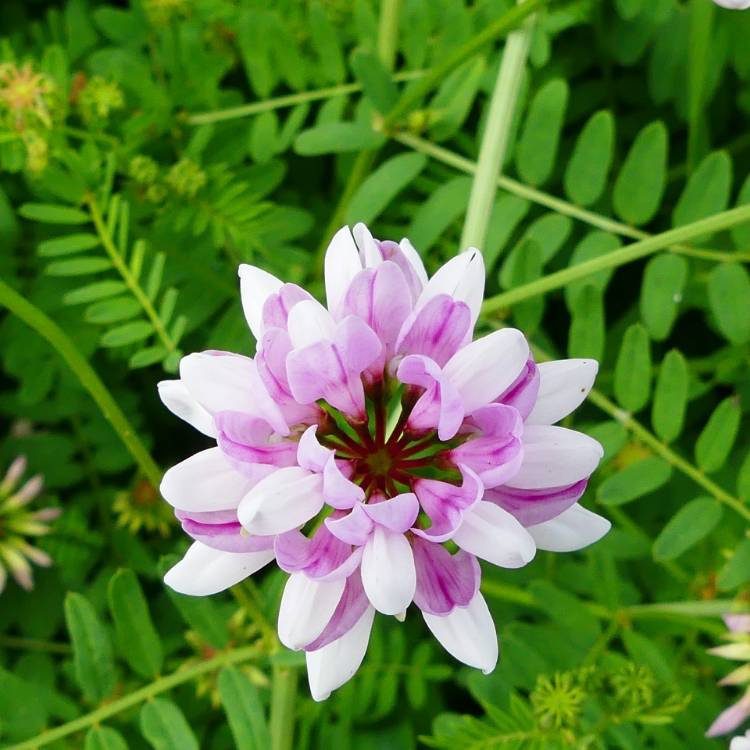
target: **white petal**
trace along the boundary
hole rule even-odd
[[[528,527],[528,531],[531,535],[539,549],[556,552],[569,552],[581,549],[600,540],[611,529],[611,523],[605,518],[588,510],[576,503],[558,516],[548,521]]]
[[[536,550],[534,541],[528,532],[513,515],[491,502],[480,501],[464,514],[462,523],[451,539],[460,547],[468,552],[499,566],[507,568],[519,568],[530,562],[534,557]]]
[[[478,591],[467,607],[454,609],[451,613],[445,616],[438,616],[423,612],[424,620],[433,634],[445,649],[458,660],[472,667],[479,668],[486,674],[495,668],[498,658],[499,647],[494,623],[485,601]]]
[[[166,573],[164,580],[168,586],[179,593],[195,596],[207,596],[223,591],[248,577],[275,558],[273,550],[245,553],[234,553],[214,549],[199,542],[194,542],[181,560]]]
[[[384,614],[395,615],[403,611],[412,601],[416,587],[416,572],[411,547],[403,534],[392,532],[380,526],[376,526],[364,549],[361,568],[362,583],[369,600],[376,609]]]
[[[591,390],[598,371],[598,361],[589,359],[569,359],[540,363],[538,366],[540,378],[540,386],[537,400],[526,421],[527,424],[537,424],[548,425],[556,423],[576,409],[585,399]]]
[[[261,269],[251,265],[241,264],[238,270],[238,274],[240,278],[240,286],[242,306],[249,327],[256,341],[260,341],[263,333],[262,313],[265,302],[271,295],[276,293],[283,287],[283,282],[271,274]]]
[[[171,412],[185,421],[199,431],[210,437],[216,437],[217,433],[212,415],[194,398],[190,394],[183,382],[179,379],[162,381],[157,384],[159,396],[163,403]]]
[[[345,585],[345,579],[328,582],[322,582],[309,578],[302,571],[290,575],[285,587],[281,600],[278,618],[278,633],[280,641],[291,650],[298,650],[309,644],[319,636],[330,620],[341,598]]]
[[[521,332],[512,328],[505,328],[494,332],[473,342],[457,352],[444,367],[444,374],[462,396],[466,413],[470,413],[490,403],[513,383],[527,362],[529,351],[528,343]]]
[[[407,238],[403,238],[399,244],[400,249],[414,270],[418,278],[421,283],[422,287],[426,286],[428,282],[428,277],[422,260],[418,252]]]
[[[327,699],[331,692],[344,684],[353,677],[363,661],[367,648],[375,612],[375,610],[369,606],[354,626],[340,638],[315,651],[306,653],[308,679],[312,697],[316,702]]]
[[[729,750],[750,750],[750,734],[744,736],[738,736],[733,738],[730,743]]]
[[[324,264],[325,285],[328,309],[334,314],[340,305],[353,279],[362,269],[362,265],[355,242],[348,226],[343,226],[333,237],[326,252]]]
[[[160,491],[165,500],[172,506],[185,511],[203,511],[224,510],[236,508],[242,499],[251,489],[253,481],[236,470],[217,446],[200,452],[177,464],[165,472],[160,487]]]
[[[470,307],[472,327],[476,322],[479,315],[484,294],[485,272],[484,262],[481,254],[475,247],[454,257],[440,268],[429,281],[423,291],[417,303],[417,308],[422,307],[427,301],[440,294],[448,294],[457,300],[465,302]]]
[[[379,265],[383,262],[383,256],[378,245],[374,239],[368,227],[364,223],[358,222],[353,229],[353,235],[360,255],[366,268],[375,267]]]
[[[522,464],[517,474],[506,485],[521,489],[535,489],[559,487],[574,483],[588,477],[594,470],[603,456],[603,449],[596,440],[580,432],[556,426],[530,425],[525,428],[522,440],[524,452]]]
[[[191,353],[180,360],[180,371],[181,379],[191,396],[211,413],[227,410],[254,413],[254,400],[250,382],[255,365],[252,359],[239,355],[216,355],[204,353]]]
[[[296,304],[291,310],[288,317],[288,330],[293,348],[301,348],[322,340],[332,340],[335,333],[335,324],[333,318],[326,308],[315,300],[304,300]]]
[[[322,486],[323,482],[321,475],[310,472],[300,467],[286,467],[274,472],[257,483],[242,500],[238,509],[238,517],[241,524],[251,533],[261,535],[275,535],[300,527],[319,512],[323,504]]]

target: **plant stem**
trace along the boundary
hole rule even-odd
[[[294,735],[298,674],[294,667],[278,665],[274,665],[273,669],[270,717],[271,750],[292,750]]]
[[[262,100],[230,108],[192,114],[187,117],[187,123],[191,125],[201,125],[246,117],[268,111],[291,107],[303,103],[356,93],[362,91],[361,83],[354,82]],[[392,79],[396,82],[410,81],[423,76],[425,71],[418,70],[414,71],[405,71],[395,74]]]
[[[537,280],[497,295],[486,300],[482,309],[483,314],[488,315],[508,306],[565,286],[578,279],[586,277],[599,271],[620,266],[650,255],[671,245],[725,229],[750,221],[750,206],[742,206],[706,218],[650,237],[593,259],[550,274]]]
[[[398,36],[399,16],[401,0],[382,0],[379,20],[378,41],[378,54],[383,65],[389,70],[393,69],[396,57]]]
[[[548,0],[527,0],[521,5],[516,6],[502,15],[465,43],[449,54],[414,85],[403,94],[393,109],[384,118],[383,129],[387,131],[418,104],[442,79],[477,52],[485,45],[515,28],[527,17],[543,5],[547,4]]]
[[[750,507],[746,506],[737,498],[733,496],[709,478],[699,469],[676,453],[630,415],[601,393],[593,389],[587,397],[591,402],[622,424],[627,430],[631,432],[654,452],[710,493],[715,499],[731,508],[745,519],[750,521]]]
[[[82,731],[146,700],[206,673],[217,670],[224,666],[245,661],[257,655],[257,650],[254,645],[222,653],[211,659],[177,671],[167,676],[156,679],[151,683],[125,696],[100,707],[87,714],[41,734],[34,738],[6,748],[4,750],[33,750],[56,741],[71,734]]]
[[[528,54],[535,16],[531,15],[525,21],[522,27],[508,36],[489,106],[489,111],[482,139],[469,202],[458,252],[469,247],[483,248],[498,183],[498,178],[505,158],[509,136]]]
[[[125,415],[96,372],[64,331],[43,312],[24,298],[0,279],[0,303],[49,342],[62,357],[97,404],[105,417],[110,423],[145,475],[154,486],[158,486],[161,479],[161,471],[140,439]]]
[[[498,187],[525,199],[608,232],[635,239],[646,239],[650,237],[648,233],[600,214],[593,212],[529,186],[501,174],[497,181]],[[477,164],[471,160],[409,133],[400,133],[392,136],[396,141],[447,165],[469,174],[474,174],[477,170]],[[718,262],[750,261],[750,253],[744,253],[693,248],[682,244],[675,244],[668,248],[671,252]]]
[[[157,336],[162,344],[169,353],[174,352],[177,347],[167,331],[160,317],[149,298],[140,285],[116,247],[108,229],[104,222],[102,214],[97,201],[93,194],[89,194],[87,198],[90,214],[100,240],[112,263],[134,297],[146,314]]]
[[[69,644],[52,642],[37,639],[0,635],[0,648],[23,650],[37,651],[60,654],[70,654],[72,650]]]

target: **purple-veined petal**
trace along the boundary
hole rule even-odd
[[[590,359],[568,359],[541,363],[538,366],[540,381],[538,396],[535,405],[526,420],[527,424],[551,425],[557,422],[575,410],[585,399],[593,386],[598,369],[598,362]]]
[[[750,688],[741,699],[725,710],[717,717],[706,732],[706,737],[715,737],[723,735],[733,731],[743,723],[750,715]]]
[[[426,389],[413,408],[408,421],[409,428],[416,431],[437,429],[440,440],[448,440],[456,434],[464,417],[463,399],[457,390],[444,376],[436,362],[422,355],[410,355],[405,357],[398,366],[397,377],[402,383],[419,386]]]
[[[237,553],[254,552],[273,549],[274,543],[274,536],[256,536],[247,534],[238,521],[236,511],[219,511],[188,513],[184,511],[176,510],[175,515],[180,520],[183,530],[195,540],[214,549]]]
[[[380,265],[384,259],[380,247],[380,243],[374,239],[368,227],[363,222],[358,222],[353,228],[352,232],[364,267],[368,268],[372,268]]]
[[[544,522],[556,517],[569,508],[582,496],[589,481],[585,479],[570,485],[537,490],[525,489],[518,489],[506,486],[495,487],[487,491],[484,496],[485,500],[496,504],[516,517],[522,525],[526,527]]]
[[[287,283],[282,286],[279,291],[269,296],[264,303],[262,317],[264,334],[270,328],[279,328],[283,330],[287,329],[289,313],[294,306],[300,302],[314,299],[309,293],[295,284]]]
[[[336,232],[327,249],[324,264],[324,270],[327,304],[329,311],[335,315],[351,282],[363,266],[349,226],[344,226]]]
[[[477,431],[484,437],[496,438],[505,436],[521,437],[525,428],[520,414],[515,407],[500,403],[493,403],[474,411],[464,424],[464,430]]]
[[[391,262],[384,262],[376,268],[368,268],[360,272],[351,283],[339,312],[339,317],[343,318],[349,315],[354,315],[363,321],[376,333],[383,345],[385,356],[390,357],[394,354],[396,340],[403,323],[411,311],[410,293],[402,272],[397,265]]]
[[[510,436],[503,437],[477,437],[469,440],[449,452],[449,456],[454,463],[468,466],[477,474],[485,487],[490,488],[503,484],[513,477],[517,472],[523,459],[523,447],[520,439]]]
[[[255,362],[250,358],[239,355],[203,352],[191,354],[183,357],[180,363],[180,376],[190,394],[212,414],[222,411],[234,411],[243,412],[263,418],[281,435],[289,434],[288,426],[279,407],[268,394],[258,372]]]
[[[537,398],[540,384],[540,379],[538,367],[530,356],[516,379],[505,391],[498,396],[497,401],[505,405],[515,408],[523,419],[527,418],[533,408]]]
[[[317,425],[313,425],[306,429],[299,441],[297,451],[297,461],[300,466],[310,471],[318,472],[322,472],[329,458],[334,453],[331,449],[323,447],[317,440]]]
[[[724,623],[730,631],[736,633],[750,633],[750,614],[727,614],[723,616]]]
[[[390,531],[402,534],[412,527],[419,512],[419,503],[416,496],[412,493],[403,493],[383,501],[361,506],[374,523],[384,527]]]
[[[301,526],[318,513],[323,506],[322,485],[322,477],[318,474],[310,472],[300,467],[286,467],[278,470],[266,477],[247,493],[240,503],[238,509],[238,517],[243,526],[251,533],[262,535],[280,534]]]
[[[443,367],[465,342],[471,323],[471,315],[467,303],[455,300],[447,295],[437,295],[412,313],[404,322],[398,337],[395,351],[405,354],[420,354],[429,357]]]
[[[463,522],[453,535],[452,539],[460,547],[470,553],[501,567],[510,568],[518,568],[527,564],[534,558],[536,550],[534,540],[527,530],[510,514],[498,506],[485,501],[480,501],[463,514]]]
[[[160,487],[161,494],[170,505],[185,511],[206,511],[236,508],[242,499],[251,489],[254,482],[236,470],[219,448],[215,447],[199,452],[172,467],[165,472]]]
[[[443,481],[423,478],[416,480],[413,487],[422,508],[431,520],[431,526],[427,529],[413,528],[413,533],[429,541],[443,542],[449,539],[460,525],[465,511],[481,500],[485,488],[476,473],[467,467],[460,466],[464,481],[460,487]]]
[[[326,308],[314,299],[300,302],[293,307],[289,314],[287,323],[289,335],[293,349],[300,349],[322,341],[329,341],[333,339],[336,328],[333,318]]]
[[[469,307],[471,314],[471,325],[472,329],[478,318],[484,294],[485,272],[484,263],[481,253],[474,248],[470,249],[454,257],[440,268],[427,283],[417,303],[417,308],[421,307],[434,297],[441,294],[447,294],[456,300],[465,302]]]
[[[165,584],[179,593],[195,596],[206,596],[218,593],[227,589],[251,575],[271,561],[274,557],[273,550],[241,553],[226,552],[211,548],[196,541],[190,547],[183,558],[167,572],[164,578]]]
[[[398,244],[400,250],[404,257],[413,269],[416,276],[422,288],[428,284],[428,277],[422,259],[418,252],[407,238],[403,238]]]
[[[314,580],[301,571],[291,574],[284,588],[279,609],[278,622],[278,634],[280,642],[292,650],[300,650],[320,636],[336,609],[344,590],[345,580],[323,582]]]
[[[444,375],[461,395],[465,411],[468,414],[494,401],[517,377],[527,362],[529,350],[527,341],[521,332],[516,329],[507,328],[496,331],[469,344],[455,354],[443,368]]]
[[[306,655],[308,679],[312,698],[316,701],[327,700],[331,692],[347,682],[358,670],[364,658],[367,649],[375,611],[372,607],[368,607],[354,625],[341,637],[314,651],[308,651]]]
[[[263,333],[263,308],[268,297],[278,292],[283,287],[283,282],[271,274],[257,267],[242,263],[237,271],[240,278],[240,291],[243,311],[251,332],[259,343]]]
[[[187,388],[180,379],[160,381],[157,385],[159,396],[164,405],[174,414],[182,419],[199,431],[210,437],[216,437],[216,429],[212,415],[190,394]]]
[[[422,611],[432,615],[446,615],[456,607],[467,607],[478,591],[481,574],[478,562],[474,556],[464,551],[451,555],[442,545],[429,542],[417,537],[413,542],[413,550],[417,581],[414,602]]]
[[[223,452],[232,459],[239,462],[259,464],[267,464],[280,468],[297,464],[297,444],[289,440],[271,440],[272,430],[266,421],[240,412],[221,412],[216,415],[216,423],[218,430],[218,443]]]
[[[365,494],[362,488],[349,480],[341,471],[339,464],[332,451],[323,469],[323,493],[326,503],[337,509],[348,509],[357,503],[364,501]]]
[[[362,583],[372,605],[383,614],[394,615],[406,609],[413,598],[416,585],[416,574],[411,546],[403,534],[392,532],[381,526],[376,525],[364,548],[361,567]]]
[[[330,580],[347,577],[353,566],[348,564],[353,555],[351,545],[343,542],[333,535],[325,525],[321,525],[310,539],[296,529],[277,536],[274,545],[278,566],[289,573],[303,571],[309,578]]]
[[[355,315],[348,315],[337,326],[334,338],[334,343],[347,371],[358,375],[371,366],[381,354],[383,346],[378,336],[369,325]]]
[[[594,439],[580,432],[556,426],[536,425],[526,425],[523,436],[524,457],[520,468],[513,478],[506,483],[512,487],[523,489],[541,489],[572,484],[588,477],[597,466],[603,454],[602,446]]]
[[[604,536],[611,529],[611,523],[603,517],[590,511],[575,503],[562,513],[552,519],[536,525],[529,526],[527,530],[531,535],[539,549],[556,552],[569,552],[578,550],[593,544]]]
[[[365,511],[362,503],[356,503],[348,514],[337,518],[331,517],[326,518],[324,522],[333,535],[342,541],[352,545],[361,546],[367,542],[374,527],[374,523]]]
[[[468,606],[455,608],[450,614],[441,616],[422,612],[425,622],[438,641],[453,657],[469,666],[480,669],[486,674],[493,671],[497,663],[499,648],[494,622],[481,593],[477,592]]]
[[[309,651],[315,651],[336,640],[342,636],[354,626],[365,611],[371,607],[363,588],[359,569],[355,569],[346,580],[344,591],[335,611],[325,628],[319,637],[304,648]]]

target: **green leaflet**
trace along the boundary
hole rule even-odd
[[[310,156],[328,153],[337,153],[355,151],[378,147],[384,143],[383,135],[374,131],[368,126],[352,122],[332,122],[313,127],[300,133],[295,140],[295,150],[299,155]]]
[[[722,507],[712,498],[701,497],[690,501],[686,504],[669,520],[655,540],[653,548],[654,557],[658,560],[672,560],[678,557],[706,537],[720,521],[722,516]]]
[[[745,268],[737,264],[728,263],[715,266],[710,274],[708,284],[708,294],[710,305],[720,331],[731,343],[740,344],[750,341],[750,306],[747,302],[750,297],[750,276]]]
[[[600,198],[605,188],[614,153],[614,143],[615,127],[614,118],[610,111],[600,111],[591,116],[577,137],[573,153],[567,165],[564,176],[565,191],[570,200],[583,206],[590,206]]]
[[[723,400],[712,413],[700,434],[695,446],[695,453],[698,466],[706,472],[711,473],[720,469],[726,461],[733,446],[738,433],[741,416],[739,398],[731,396]]]
[[[142,734],[155,750],[199,750],[199,745],[181,710],[172,702],[162,698],[157,698],[145,704],[140,711],[140,725]]]
[[[637,412],[647,404],[650,395],[651,373],[651,361],[650,346],[647,331],[641,324],[632,324],[626,331],[618,355],[615,367],[614,384],[615,395],[619,403],[628,411]]]
[[[684,288],[687,280],[689,267],[684,257],[666,254],[650,259],[645,270],[641,290],[640,307],[641,317],[652,338],[657,341],[664,340],[668,335],[676,318],[682,301]]]
[[[110,580],[108,588],[109,607],[114,623],[120,653],[135,672],[144,677],[153,678],[161,672],[163,661],[162,645],[153,624],[145,598],[135,575],[131,570],[121,569],[114,574]]]
[[[620,505],[628,503],[656,490],[661,487],[670,479],[672,471],[671,466],[662,459],[657,457],[648,457],[634,463],[605,479],[599,487],[597,494],[599,501],[606,505]]]
[[[84,750],[128,750],[128,746],[120,733],[110,727],[102,726],[92,727],[86,734]]]
[[[83,595],[70,591],[65,598],[65,620],[73,644],[76,679],[85,697],[89,702],[96,703],[108,697],[114,688],[116,677],[111,642],[92,605]]]
[[[233,667],[224,667],[218,677],[218,688],[222,703],[237,747],[249,750],[264,750],[270,746],[270,737],[263,705],[259,692],[245,674]]]
[[[614,187],[613,204],[616,213],[629,224],[637,225],[646,224],[653,218],[660,204],[666,181],[667,147],[668,140],[666,128],[662,122],[658,121],[648,125],[640,131],[630,148],[618,174]]]
[[[655,388],[651,417],[654,430],[659,437],[667,443],[676,439],[680,434],[683,428],[688,396],[688,368],[685,359],[679,351],[671,350],[665,357],[660,367]]]

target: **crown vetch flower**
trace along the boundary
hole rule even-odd
[[[709,649],[709,653],[729,659],[746,663],[738,667],[720,681],[720,685],[744,686],[744,693],[739,700],[720,714],[706,732],[706,737],[715,737],[727,734],[735,730],[750,717],[750,614],[730,614],[723,616],[729,632],[724,636],[728,643],[724,645]],[[737,743],[738,747],[743,748],[742,743]],[[747,748],[750,750],[750,740]],[[734,748],[735,739],[731,747]]]
[[[21,588],[28,590],[33,589],[33,576],[31,563],[46,567],[53,563],[48,554],[29,543],[28,538],[40,537],[48,533],[50,529],[48,523],[58,517],[60,509],[51,507],[32,511],[29,506],[42,490],[43,482],[41,475],[34,475],[19,486],[27,466],[26,458],[20,455],[12,462],[0,484],[0,593],[4,590],[9,572]]]
[[[494,624],[481,592],[479,558],[510,569],[529,563],[537,550],[574,551],[606,534],[610,524],[577,503],[602,455],[601,445],[586,435],[554,425],[585,400],[598,369],[594,360],[568,360],[535,364],[522,332],[508,327],[472,341],[485,286],[482,255],[474,248],[452,259],[430,278],[410,241],[376,241],[361,223],[336,233],[325,257],[326,308],[301,288],[246,264],[239,269],[243,310],[258,346],[255,358],[217,351],[189,354],[180,363],[180,379],[158,384],[165,405],[217,443],[167,471],[160,489],[194,542],[182,560],[166,574],[165,582],[180,593],[206,596],[226,589],[274,560],[289,576],[281,601],[278,623],[279,639],[289,648],[306,650],[311,695],[318,701],[352,677],[365,655],[375,611],[402,619],[412,601],[439,642],[458,660],[489,673],[497,663],[498,645]]]

